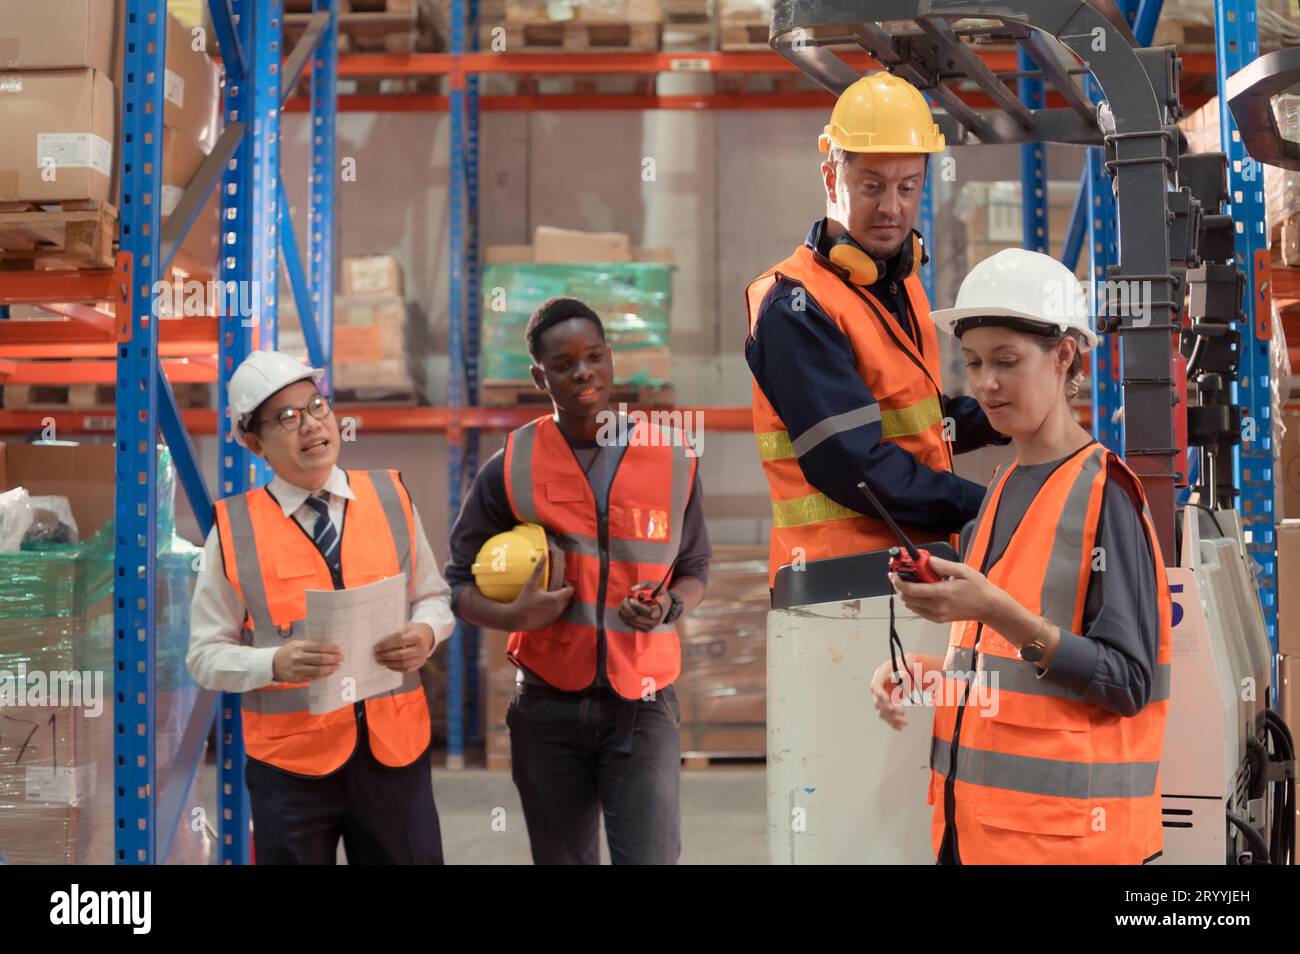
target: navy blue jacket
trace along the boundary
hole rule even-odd
[[[850,341],[810,294],[801,294],[798,308],[793,300],[798,283],[783,277],[774,284],[760,305],[760,318],[746,344],[746,358],[756,382],[785,424],[792,442],[823,420],[878,403],[858,372]],[[947,471],[932,470],[903,448],[881,440],[882,424],[877,421],[828,436],[797,459],[809,484],[843,506],[863,513],[870,509],[856,484],[865,479],[884,506],[897,521],[937,533],[956,533],[976,515],[986,488]],[[954,452],[960,454],[986,445],[1006,443],[1010,440],[993,429],[974,397],[941,397],[943,416],[954,419]],[[884,278],[868,290],[909,328],[915,318],[907,313],[901,288]],[[822,233],[823,222],[817,222],[805,242],[812,248]],[[877,320],[864,308],[862,321]]]

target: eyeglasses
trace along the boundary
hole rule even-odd
[[[301,407],[288,407],[283,409],[273,418],[265,418],[258,422],[254,422],[250,425],[250,429],[256,431],[266,424],[274,421],[287,431],[294,432],[300,430],[304,417],[304,412],[311,415],[315,420],[325,420],[332,412],[332,407],[329,399],[321,395],[317,395],[309,404]]]

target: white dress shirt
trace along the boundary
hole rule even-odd
[[[201,566],[196,583],[191,610],[191,638],[186,662],[192,677],[204,688],[229,692],[250,691],[273,683],[272,659],[278,647],[255,648],[242,642],[245,607],[225,574],[216,524],[205,541]],[[412,504],[416,534],[413,590],[410,599],[410,623],[427,623],[434,632],[434,648],[452,633],[456,623],[450,608],[449,589],[440,573],[417,512]],[[319,515],[304,503],[311,493],[274,475],[267,487],[287,517],[294,517],[310,537]],[[343,470],[335,465],[322,490],[329,492],[329,519],[341,536],[345,501],[355,499]]]

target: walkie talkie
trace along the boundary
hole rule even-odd
[[[903,546],[891,548],[889,569],[901,578],[911,582],[934,583],[943,581],[930,565],[931,552],[916,547],[875,497],[866,482],[862,480],[857,486],[900,541]],[[904,685],[903,669],[899,663],[900,657],[905,661],[905,651],[896,629],[894,618],[894,595],[891,590],[889,603],[890,645],[890,656],[895,678],[900,686]],[[914,683],[913,691],[907,697],[909,704],[924,705],[924,700]]]
[[[931,583],[942,582],[942,578],[930,567],[931,552],[916,547],[875,497],[866,482],[862,480],[857,486],[900,541],[902,547],[892,547],[889,552],[891,557],[889,568],[901,578],[910,582]]]

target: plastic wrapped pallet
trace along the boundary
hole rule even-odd
[[[701,604],[683,618],[678,627],[682,646],[682,672],[675,684],[681,710],[681,746],[684,754],[711,756],[763,756],[766,751],[766,616],[770,606],[767,546],[715,546],[710,565],[707,594]]]
[[[617,262],[600,264],[555,264],[495,263],[484,266],[482,281],[483,297],[480,369],[480,380],[527,380],[531,360],[527,353],[524,332],[529,317],[542,303],[554,296],[577,297],[592,307],[604,324],[608,341],[615,354],[615,382],[650,385],[668,383],[666,363],[637,362],[637,353],[664,355],[669,345],[669,320],[672,296],[672,264],[636,262]]]
[[[19,552],[0,554],[0,863],[112,863],[114,859],[113,557],[114,533],[111,521],[82,543],[25,545]],[[200,550],[173,535],[174,519],[168,494],[160,494],[157,556],[155,722],[158,777],[161,786],[168,776],[199,691],[183,666],[190,628],[189,608]],[[207,863],[211,854],[207,826],[195,823],[197,794],[191,790],[166,859],[174,863]],[[160,479],[175,481],[167,460],[160,464]]]

